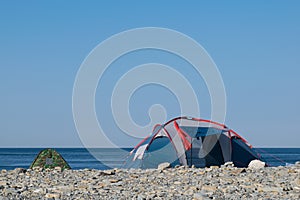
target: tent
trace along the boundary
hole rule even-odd
[[[127,158],[123,167],[126,168],[156,168],[160,163],[169,162],[173,167],[179,165],[200,167],[219,166],[227,162],[232,161],[236,167],[247,167],[250,161],[256,159],[260,159],[260,155],[256,153],[250,144],[238,134],[224,125],[212,121],[194,118],[184,117],[179,117],[174,119],[173,119],[162,125],[157,125],[155,126],[151,135],[143,140],[132,150]]]
[[[50,168],[61,167],[62,170],[67,169],[71,169],[71,168],[61,155],[53,149],[44,149],[39,153],[33,162],[30,167],[30,169],[32,169],[36,167],[44,168],[45,169]]]

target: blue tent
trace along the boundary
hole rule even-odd
[[[124,168],[156,168],[161,163],[168,162],[173,166],[179,165],[200,167],[219,166],[227,162],[232,161],[236,167],[247,167],[250,161],[256,159],[260,159],[260,155],[253,150],[251,145],[248,142],[235,132],[224,125],[212,121],[200,119],[184,117],[180,117],[173,119],[163,125],[158,125],[154,127],[152,135],[146,138],[137,145],[130,153],[124,164]]]

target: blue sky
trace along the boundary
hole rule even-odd
[[[217,65],[223,78],[227,95],[227,109],[226,124],[246,138],[253,146],[264,147],[299,147],[300,133],[297,126],[300,122],[300,95],[299,91],[300,85],[299,77],[300,71],[300,22],[299,1],[273,1],[269,3],[260,1],[239,2],[235,1],[227,2],[215,1],[180,3],[173,1],[154,1],[148,2],[132,1],[128,3],[120,1],[109,1],[105,2],[91,1],[87,2],[61,1],[50,1],[42,3],[31,1],[1,1],[0,6],[0,130],[1,137],[0,147],[38,147],[42,146],[67,147],[82,146],[73,121],[72,110],[72,90],[77,71],[84,59],[95,46],[112,35],[129,29],[143,27],[162,27],[177,30],[193,38],[205,48]],[[131,115],[141,124],[148,122],[147,110],[152,103],[164,103],[169,117],[176,116],[178,110],[176,101],[170,92],[158,87],[150,86],[136,92],[130,102]],[[155,51],[143,51],[119,60],[113,64],[131,66],[145,62],[168,63],[176,68],[176,64],[186,64],[168,54]],[[98,118],[110,127],[110,116],[106,118],[100,109],[107,109],[109,91],[113,84],[108,80],[113,80],[122,73],[113,68],[107,73],[106,84],[98,87],[96,97]],[[209,101],[206,88],[201,84],[195,88],[197,95],[203,103],[203,117],[209,117]],[[123,139],[120,145],[131,146],[138,142],[116,133],[113,140]],[[187,69],[182,71],[191,81],[197,81],[192,72]],[[163,96],[160,102],[152,98],[155,91]]]

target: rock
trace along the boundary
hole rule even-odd
[[[182,183],[178,181],[176,181],[172,184],[177,185],[181,185]]]
[[[164,170],[168,168],[170,168],[170,163],[166,162],[162,163],[158,165],[158,170]]]
[[[146,197],[144,196],[145,195],[139,194],[137,199],[140,200],[146,200]]]
[[[45,196],[45,198],[52,199],[59,199],[60,198],[60,194],[54,193],[47,193]]]
[[[153,199],[158,195],[154,194],[148,194],[146,198],[147,199]]]
[[[4,189],[3,192],[4,196],[7,196],[11,195],[15,193],[15,190],[11,188],[7,188],[9,189]]]
[[[33,167],[32,170],[37,171],[38,171],[40,167]]]
[[[210,168],[205,168],[206,173],[207,172],[210,172],[214,169]]]
[[[300,177],[296,178],[294,181],[294,185],[298,187],[300,187]]]
[[[234,163],[230,161],[231,162],[227,162],[222,166],[225,167],[234,167]]]
[[[263,162],[259,160],[253,160],[249,163],[248,168],[251,169],[261,169],[265,167],[265,162]]]
[[[294,169],[288,169],[288,173],[296,173],[298,172]]]
[[[238,169],[234,169],[229,173],[237,175],[238,174],[246,172],[246,169],[244,168],[236,168]]]
[[[189,189],[191,190],[184,191],[184,193],[182,194],[189,196],[193,195],[194,194],[193,190]]]
[[[203,185],[201,189],[205,191],[212,191],[212,192],[217,190],[217,187],[215,186],[204,185],[204,187]]]
[[[296,166],[266,167],[255,171],[250,169],[232,167],[232,163],[226,163],[227,167],[191,168],[186,167],[170,168],[166,170],[151,169],[141,170],[143,169],[99,170],[92,169],[86,170],[65,170],[58,174],[56,170],[44,171],[28,171],[25,173],[17,173],[18,170],[9,170],[5,173],[0,173],[0,198],[13,199],[110,199],[196,199],[299,199],[300,187],[300,168]]]
[[[7,184],[7,182],[5,181],[0,181],[0,186],[6,186]]]
[[[106,170],[102,171],[97,175],[101,176],[105,175],[103,176],[110,175],[114,175],[115,174],[115,170]]]
[[[21,183],[14,183],[10,186],[11,188],[20,189],[24,187],[25,186]]]
[[[264,187],[259,187],[257,190],[260,192],[277,192],[278,193],[282,191],[282,189],[280,188],[274,187],[270,187],[266,186]]]
[[[118,179],[109,179],[109,182],[112,183],[116,183],[122,180]]]
[[[204,195],[201,193],[195,193],[194,192],[193,199],[198,200],[204,200]]]
[[[36,189],[32,192],[35,193],[43,193],[43,189],[41,188],[37,188],[39,189]]]
[[[57,166],[53,169],[58,172],[62,172],[62,168],[58,166]]]
[[[15,168],[14,172],[15,170],[15,173],[19,174],[24,173],[22,174],[26,173],[26,169],[22,168]]]
[[[197,174],[199,175],[203,175],[207,172],[205,171],[198,171]]]

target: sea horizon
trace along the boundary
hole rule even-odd
[[[69,148],[86,149],[103,149],[101,148],[108,149],[124,149],[133,148],[136,146],[119,147],[65,147],[49,146],[45,146],[27,147],[23,146],[19,147],[11,147],[13,146],[5,147],[1,146],[0,149],[11,148],[19,149],[17,148],[23,149],[27,149],[34,148],[32,149],[42,148],[40,149],[52,148],[71,149]],[[299,147],[288,147],[282,146],[278,147],[274,146],[254,146],[251,148],[258,149],[269,149],[267,148],[274,149],[272,148],[281,149],[300,149],[300,145]]]
[[[21,148],[5,148],[1,147],[0,150],[0,170],[2,169],[11,170],[17,168],[29,168],[30,165],[41,150],[47,148],[51,148],[56,149],[57,152],[62,155],[64,159],[68,162],[72,169],[78,170],[87,168],[94,169],[104,170],[114,168],[122,168],[124,162],[132,148],[90,148],[95,150],[92,155],[89,150],[89,149],[81,147],[82,148],[57,148],[53,147]],[[270,166],[284,166],[293,164],[297,161],[300,161],[300,148],[252,148],[261,155],[262,160],[266,162]]]

